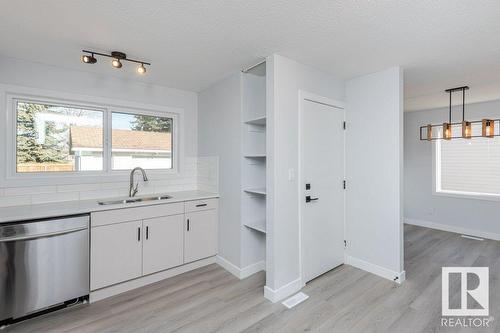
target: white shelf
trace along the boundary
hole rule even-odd
[[[261,116],[263,117],[260,117],[252,119],[245,121],[246,124],[255,125],[259,125],[261,126],[266,125],[266,116]]]
[[[266,154],[247,154],[243,156],[246,158],[266,158]]]
[[[265,196],[266,194],[266,188],[253,188],[249,189],[244,189],[245,192],[252,194],[263,195]]]
[[[247,222],[243,223],[244,226],[251,229],[259,232],[265,234],[266,232],[266,224],[265,220],[259,220],[261,221],[257,221]]]

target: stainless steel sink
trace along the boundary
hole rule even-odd
[[[109,205],[124,204],[141,202],[154,201],[171,199],[172,197],[168,195],[164,195],[162,196],[155,196],[145,197],[129,198],[117,200],[101,201],[98,202],[99,205]]]

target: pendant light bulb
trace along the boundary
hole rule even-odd
[[[115,58],[115,59],[112,60],[112,65],[114,68],[118,68],[118,69],[122,67],[122,62],[121,64],[120,60]]]
[[[482,122],[482,136],[485,137],[494,137],[494,121],[490,119],[483,119]]]
[[[450,140],[452,136],[452,132],[451,125],[450,123],[443,123],[443,139]]]
[[[144,75],[146,73],[146,69],[144,65],[145,64],[141,64],[138,68],[137,66],[137,72],[142,75]]]
[[[433,125],[429,124],[427,126],[427,139],[428,141],[432,141],[432,126]]]
[[[471,122],[467,121],[463,121],[462,124],[462,137],[468,139],[469,139],[472,137],[472,133]]]

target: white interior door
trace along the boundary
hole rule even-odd
[[[343,263],[344,259],[344,191],[343,187],[344,175],[344,132],[343,127],[344,109],[323,103],[315,102],[305,99],[302,106],[301,119],[301,169],[302,221],[302,262],[303,278],[305,282],[309,281]]]

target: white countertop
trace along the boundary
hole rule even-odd
[[[97,201],[104,201],[125,198],[113,198],[76,201],[69,201],[54,203],[6,207],[0,208],[0,224],[10,222],[47,218],[79,214],[83,214],[100,211],[120,209],[134,207],[154,205],[213,198],[218,198],[219,194],[201,191],[181,191],[176,192],[153,194],[138,196],[136,197],[145,197],[165,195],[171,196],[172,198],[165,200],[121,204],[105,205],[99,205]]]

